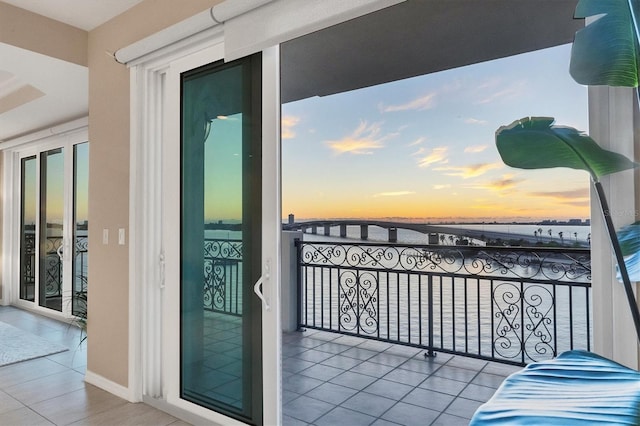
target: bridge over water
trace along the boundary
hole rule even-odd
[[[388,242],[397,242],[397,229],[405,229],[429,235],[429,244],[439,244],[439,234],[452,235],[458,237],[459,240],[471,239],[484,240],[489,239],[498,240],[496,239],[508,240],[521,239],[527,242],[536,243],[542,237],[525,234],[519,234],[511,232],[502,232],[487,230],[468,229],[462,226],[455,227],[440,225],[387,221],[357,219],[359,220],[321,220],[298,222],[283,224],[283,230],[297,230],[314,234],[318,234],[320,228],[325,236],[331,235],[331,228],[335,227],[339,227],[339,235],[344,239],[347,235],[347,226],[360,227],[360,237],[364,240],[368,240],[368,230],[370,226],[376,226],[388,230]]]

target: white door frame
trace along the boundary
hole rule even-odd
[[[136,64],[131,68],[131,151],[130,216],[129,385],[127,398],[132,401],[144,401],[181,416],[223,424],[243,424],[233,419],[179,398],[177,368],[179,360],[179,323],[176,309],[167,307],[168,301],[178,300],[179,264],[179,241],[169,239],[175,232],[164,232],[168,223],[173,223],[179,213],[175,200],[163,195],[179,192],[179,145],[180,135],[179,116],[180,94],[179,73],[224,58],[223,31],[213,28],[209,37],[185,50],[156,55],[149,61]],[[271,309],[262,314],[263,366],[263,424],[281,424],[280,319],[279,289],[280,285],[280,143],[279,46],[263,50],[263,118],[262,257],[264,261],[270,260],[270,278],[263,285],[263,292],[270,298]]]
[[[70,321],[73,317],[71,313],[72,265],[73,230],[73,147],[78,144],[88,142],[87,118],[64,124],[57,129],[52,128],[3,143],[0,147],[3,151],[4,181],[3,188],[4,200],[14,200],[14,202],[3,202],[3,244],[4,249],[2,280],[4,284],[3,291],[2,304],[9,304],[63,321]],[[63,246],[65,252],[63,266],[62,312],[39,306],[39,295],[36,291],[34,302],[21,300],[19,296],[20,276],[20,238],[21,202],[21,159],[35,156],[40,166],[41,153],[60,147],[64,149],[64,200],[63,215],[64,219]],[[41,189],[40,180],[40,167],[36,169],[37,184],[36,195],[39,203]],[[36,258],[35,275],[39,281],[39,258]],[[39,232],[36,232],[36,246],[39,251]],[[37,210],[36,223],[40,223],[40,209]]]

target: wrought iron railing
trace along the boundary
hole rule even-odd
[[[455,247],[313,242],[297,241],[298,262],[299,326],[358,336],[423,348],[430,354],[438,351],[522,365],[534,361],[551,358],[563,350],[576,348],[591,349],[590,289],[591,273],[589,249],[502,248],[461,246]]]
[[[204,307],[207,310],[235,315],[242,315],[242,240],[218,239],[206,238],[204,245],[204,291],[203,295]]]
[[[48,237],[45,242],[44,275],[45,296],[48,298],[51,297],[57,297],[62,295],[62,284],[63,280],[62,275],[62,263],[57,252],[59,248],[63,243],[63,238],[59,237]]]
[[[62,295],[63,267],[57,251],[63,243],[63,237],[48,237],[45,242],[44,249],[44,279],[45,293],[46,297],[57,297]],[[76,236],[75,241],[74,256],[74,268],[73,277],[75,285],[74,292],[86,292],[87,288],[88,250],[88,236]],[[23,282],[27,285],[35,285],[36,279],[36,256],[35,233],[25,233],[23,240],[22,254],[23,258]]]

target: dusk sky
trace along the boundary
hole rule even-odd
[[[63,154],[66,149],[62,148],[60,153],[48,156],[41,154],[41,161],[47,160],[47,174],[46,179],[41,177],[46,184],[45,188],[47,192],[47,222],[59,224],[63,223],[64,207],[64,159]],[[75,217],[77,224],[88,220],[88,183],[89,143],[76,144],[75,181]],[[23,184],[24,198],[24,224],[35,224],[37,211],[39,204],[37,188],[37,164],[36,157],[29,157],[24,163],[24,180]]]
[[[556,117],[556,123],[588,131],[587,88],[575,83],[568,74],[570,45],[553,48],[399,81],[331,96],[311,98],[283,105],[282,141],[283,169],[282,173],[283,215],[294,213],[297,219],[324,218],[411,218],[429,221],[494,221],[523,221],[543,219],[589,218],[589,178],[585,172],[566,169],[526,170],[513,169],[503,164],[496,149],[494,137],[496,129],[528,115]]]

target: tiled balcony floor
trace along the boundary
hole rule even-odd
[[[422,425],[466,425],[478,406],[490,398],[505,377],[520,368],[502,364],[440,353],[434,358],[425,358],[422,350],[349,336],[312,330],[302,332],[284,333],[283,338],[283,404],[285,426],[311,425]]]

